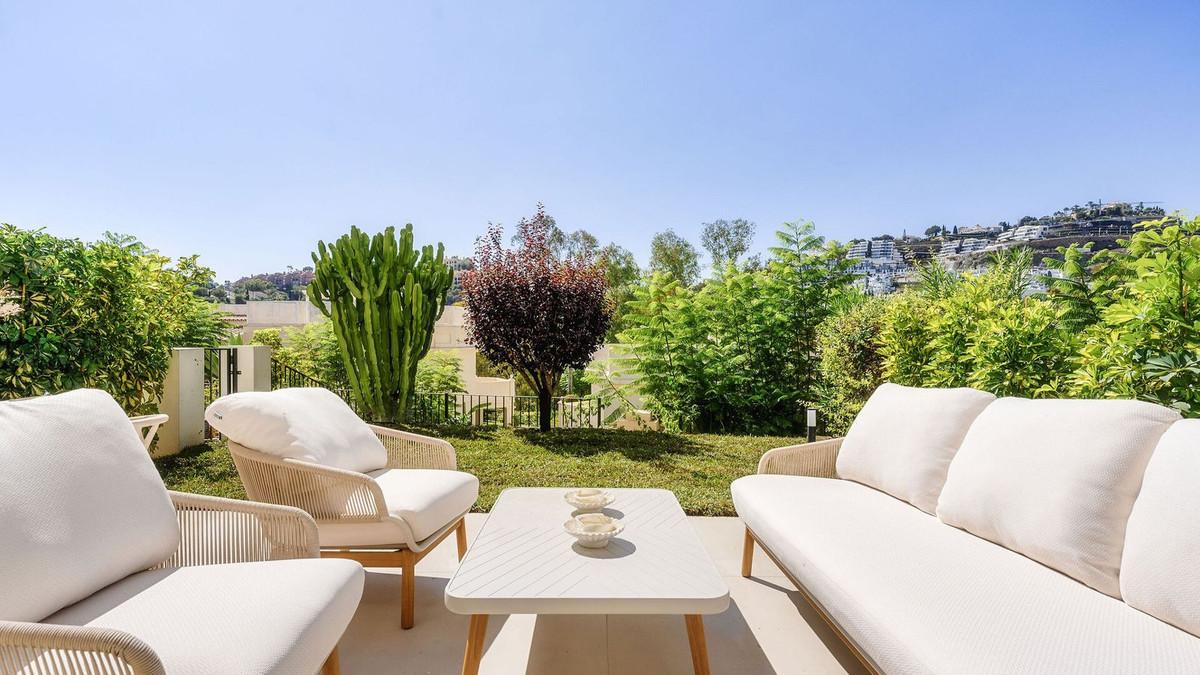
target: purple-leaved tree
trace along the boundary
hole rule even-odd
[[[593,262],[577,258],[558,259],[553,253],[548,238],[552,222],[540,203],[533,219],[522,219],[517,226],[517,246],[505,250],[500,227],[492,226],[476,245],[475,268],[462,274],[462,294],[467,310],[466,327],[471,344],[492,362],[507,364],[538,394],[539,429],[545,431],[551,428],[552,398],[566,368],[583,368],[601,344],[609,326],[613,309],[607,295],[607,284],[603,269]]]

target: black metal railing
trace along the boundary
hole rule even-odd
[[[465,426],[489,428],[537,428],[539,424],[538,396],[481,395],[453,392],[419,392],[414,394],[408,412],[408,422],[415,425],[430,426]],[[552,399],[551,424],[553,428],[597,428],[602,426],[603,404],[599,397],[556,397]],[[346,384],[327,383],[289,365],[273,359],[271,367],[271,389],[295,387],[323,387],[337,394],[359,415],[363,415]]]
[[[272,358],[271,367],[271,390],[284,388],[303,387],[320,387],[328,389],[340,397],[358,414],[362,414],[351,393],[348,385],[325,382],[278,360]]]
[[[204,401],[206,407],[218,398],[238,391],[238,379],[241,371],[238,366],[237,349],[233,347],[215,347],[204,349],[203,365],[204,369],[203,383],[204,391]],[[217,435],[205,421],[205,438],[212,438]]]
[[[420,392],[414,394],[408,413],[408,422],[419,425],[438,426],[442,425],[493,428],[503,427],[522,428],[535,428],[539,426],[538,396],[477,395],[473,394],[448,392],[438,393]],[[603,405],[600,397],[554,397],[551,406],[551,426],[555,428],[592,428],[602,426]]]

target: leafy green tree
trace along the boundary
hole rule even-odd
[[[608,292],[613,308],[613,315],[609,330],[606,336],[606,341],[615,341],[617,335],[625,328],[624,317],[626,303],[632,299],[635,287],[641,283],[641,270],[633,254],[626,249],[616,244],[610,244],[599,250],[597,258],[603,269],[608,288]]]
[[[720,272],[730,263],[735,264],[750,249],[756,228],[753,222],[740,218],[729,221],[722,219],[703,224],[701,239],[702,246],[709,252],[714,270]]]
[[[576,258],[587,261],[592,261],[596,259],[600,251],[599,241],[595,236],[583,229],[578,229],[566,235],[560,257]]]
[[[0,398],[20,398],[84,387],[104,388],[130,413],[151,410],[159,399],[169,363],[171,347],[214,346],[229,339],[229,327],[212,305],[194,294],[212,279],[212,271],[199,265],[195,256],[171,260],[132,238],[109,234],[91,245],[5,224],[0,225],[0,286],[7,287],[6,301],[21,308],[0,324]]]
[[[696,285],[700,278],[699,255],[692,244],[671,229],[655,234],[651,242],[650,271],[670,274],[684,285],[690,287]]]
[[[843,248],[827,245],[812,233],[811,224],[789,223],[779,232],[780,245],[763,269],[738,269],[732,265],[698,289],[688,288],[671,273],[654,272],[627,305],[627,329],[619,335],[632,354],[627,364],[638,372],[638,390],[667,427],[685,429],[776,432],[791,431],[801,427],[804,402],[813,399],[815,378],[815,327],[830,314],[851,280]]]

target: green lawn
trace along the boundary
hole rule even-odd
[[[460,469],[479,476],[482,491],[476,509],[487,512],[502,489],[517,486],[537,486],[658,487],[673,490],[689,515],[734,515],[728,484],[736,478],[754,472],[759,457],[767,449],[803,441],[795,438],[698,434],[677,434],[590,429],[558,430],[545,433],[505,430],[420,430],[450,440],[456,447]],[[171,489],[240,498],[245,496],[223,441],[214,441],[175,456],[156,460],[160,473]]]

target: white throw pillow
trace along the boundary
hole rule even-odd
[[[839,477],[862,483],[890,494],[932,514],[946,478],[947,469],[972,422],[995,398],[993,394],[968,388],[941,389],[933,388],[917,388],[885,383],[874,392],[852,424],[839,450],[836,466]]]
[[[1180,417],[1176,411],[1149,403],[1125,400],[1034,400],[1004,397],[991,405],[975,421],[952,463],[938,504],[937,515],[942,520],[1036,560],[1111,596],[1120,597],[1118,578],[1126,526],[1151,453],[1166,429]]]
[[[177,549],[179,538],[175,509],[146,450],[121,407],[106,393],[98,390],[77,390],[62,394],[0,403],[0,620],[37,621],[100,590],[106,586],[162,562]]]
[[[1129,605],[1200,637],[1200,419],[1178,421],[1164,434],[1149,460],[1142,486],[1129,518],[1120,573],[1120,585],[1123,598]]]
[[[266,392],[246,392],[227,395],[216,400],[206,409],[205,418],[209,424],[237,443],[250,449],[280,457],[298,459],[327,466],[364,473],[386,467],[387,451],[374,433],[349,407],[340,397],[325,388],[290,388]]]

